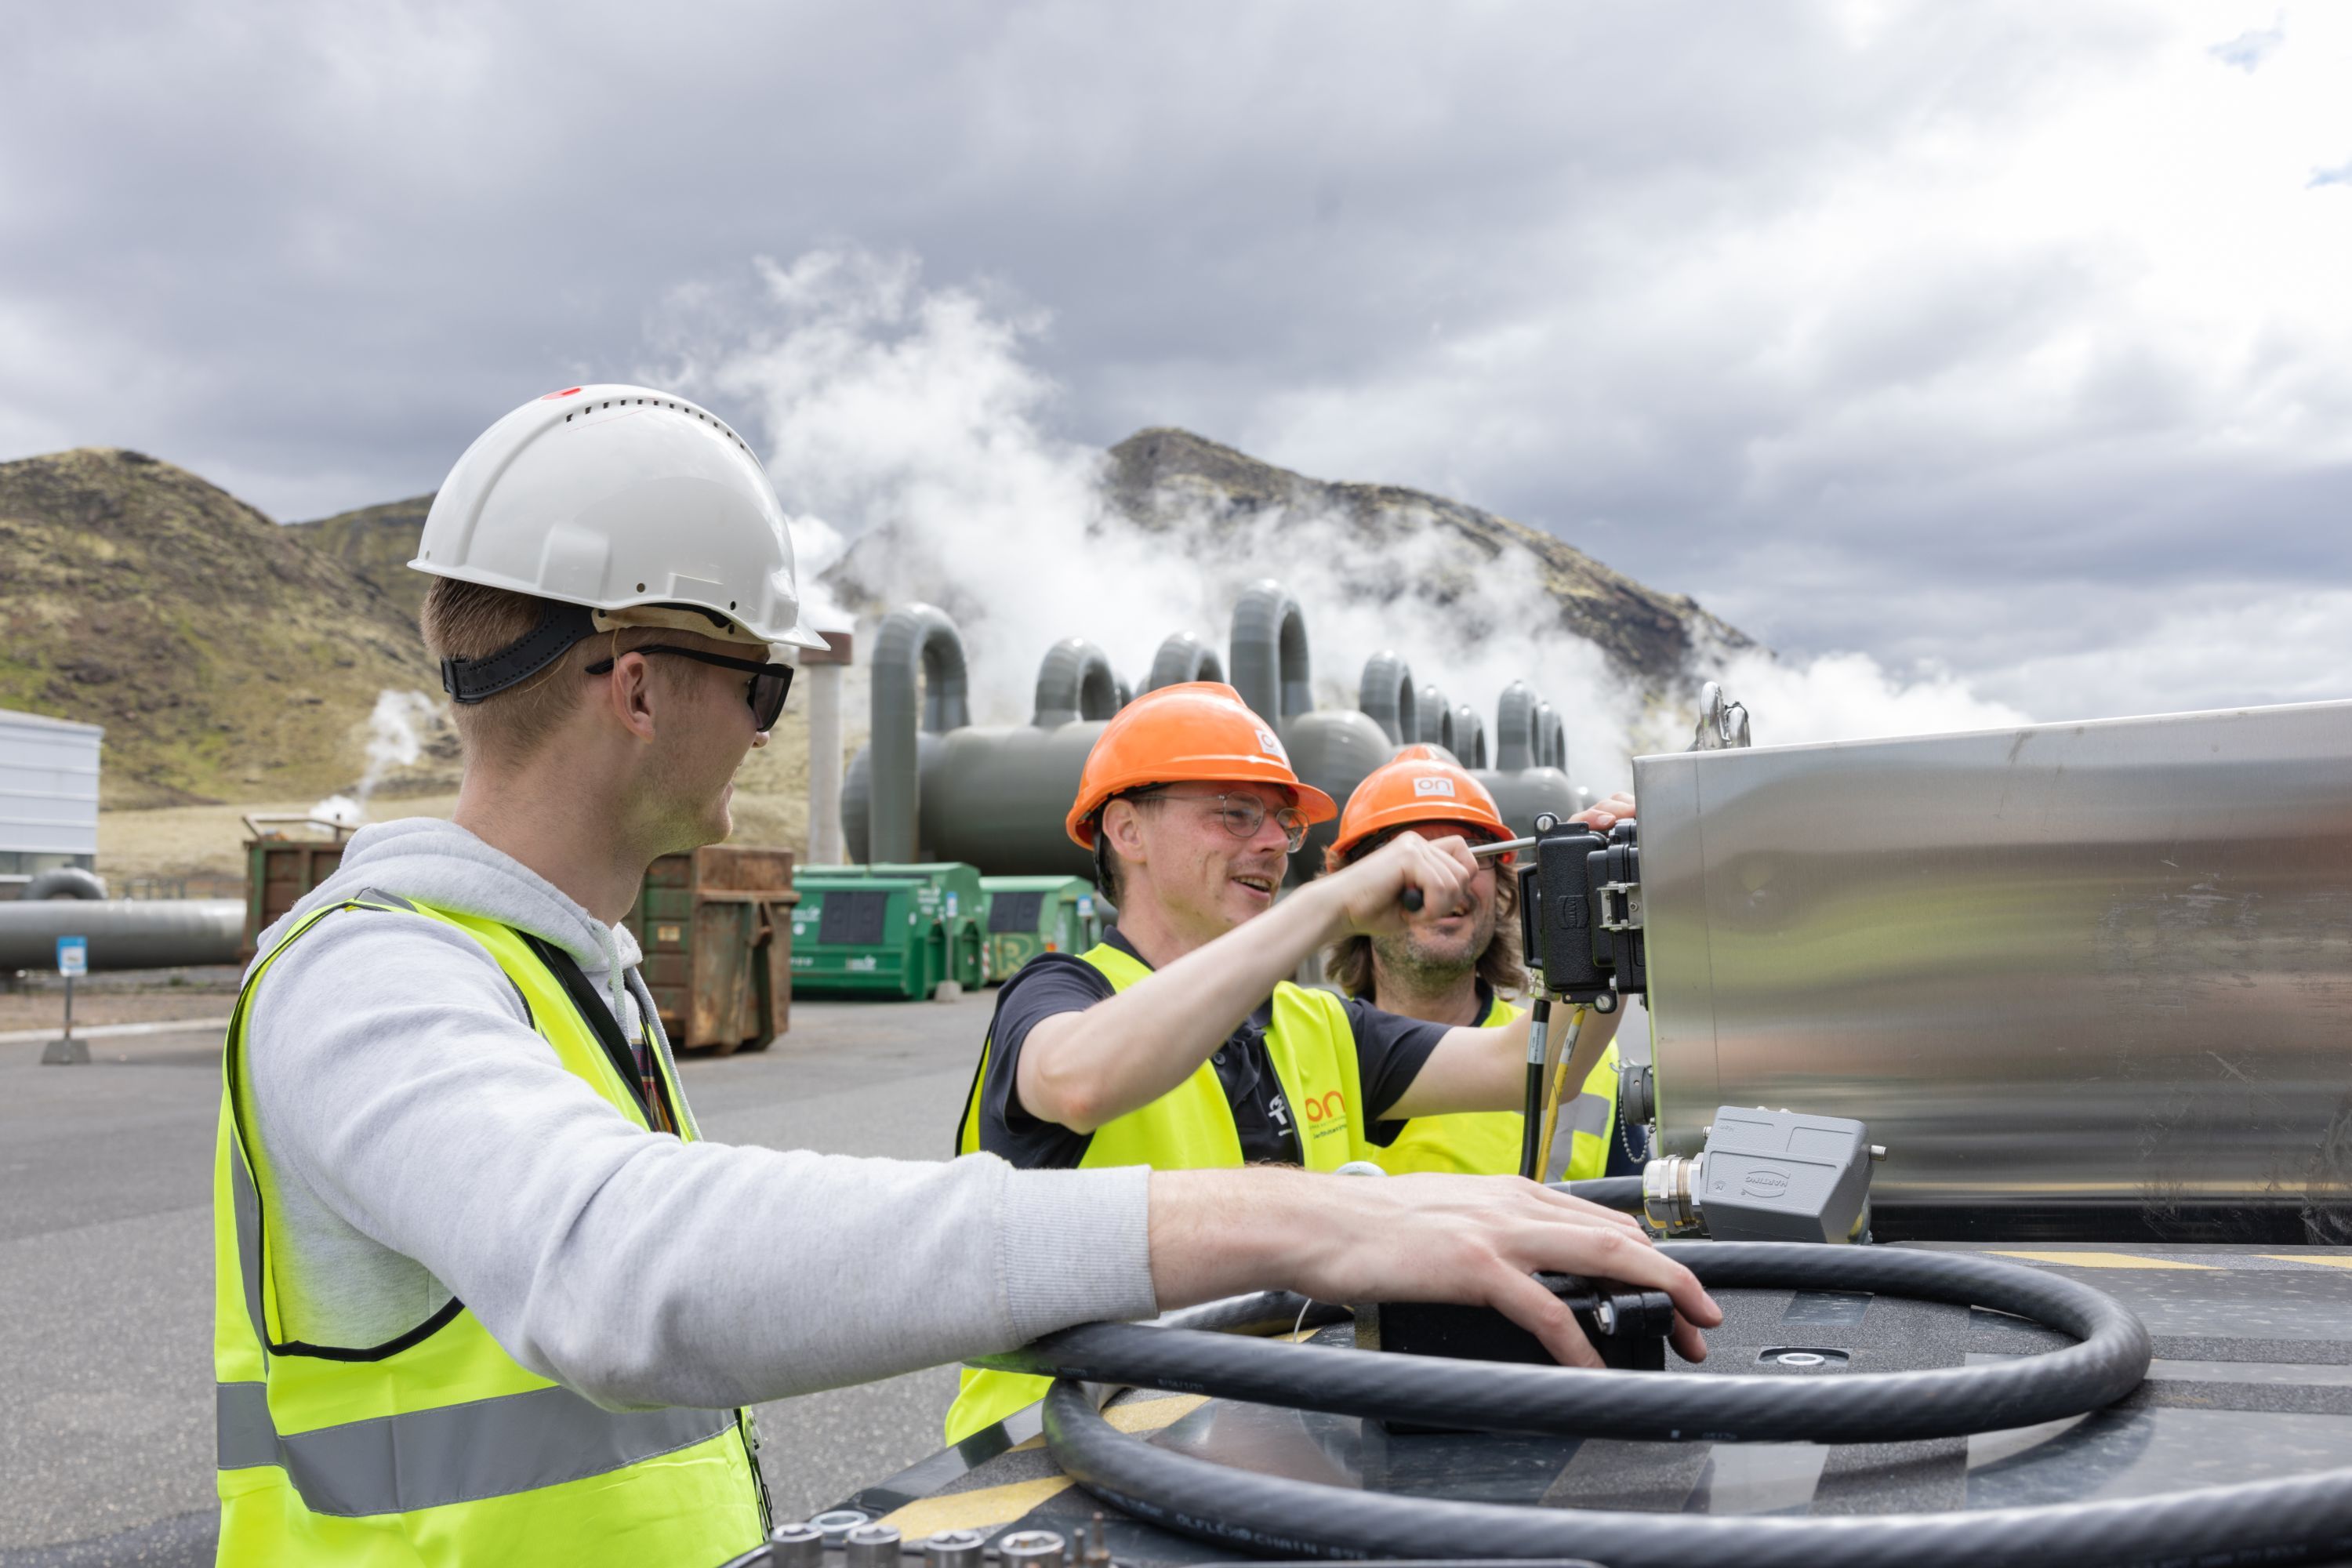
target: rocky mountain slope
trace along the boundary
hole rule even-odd
[[[310,543],[343,563],[361,581],[384,596],[414,624],[422,605],[428,579],[406,567],[414,557],[433,495],[429,493],[297,524]]]
[[[193,474],[135,452],[90,447],[0,465],[0,707],[105,723],[104,805],[116,807],[287,799],[351,790],[366,768],[371,713],[384,690],[438,695],[438,680],[415,630],[425,579],[407,570],[432,498],[422,495],[286,528]],[[1533,601],[1655,696],[1686,679],[1693,652],[1748,646],[1748,639],[1685,597],[1647,588],[1549,534],[1447,499],[1398,487],[1317,481],[1181,430],[1156,428],[1129,437],[1103,458],[1104,509],[1186,551],[1213,552],[1281,576],[1302,527],[1312,526],[1329,553],[1315,589],[1384,605],[1409,599],[1438,608],[1485,593],[1492,572],[1540,584]],[[805,749],[781,733],[743,782],[742,805],[767,833],[796,835],[803,806],[782,772]],[[887,608],[891,542],[886,530],[861,539],[829,575],[845,599],[868,609]],[[394,789],[446,789],[455,783],[455,742],[444,724],[426,736],[426,755],[392,778]]]
[[[102,804],[113,807],[277,798],[351,788],[364,767],[370,716],[383,690],[439,690],[409,613],[329,553],[194,474],[133,451],[85,448],[0,464],[0,706],[106,725],[101,778]]]
[[[1694,650],[1752,647],[1748,637],[1710,615],[1686,595],[1662,593],[1623,575],[1548,533],[1445,498],[1395,486],[1317,481],[1178,428],[1150,428],[1132,436],[1109,450],[1107,484],[1112,506],[1145,527],[1173,532],[1235,533],[1279,515],[1340,520],[1350,535],[1347,550],[1365,563],[1349,584],[1358,594],[1391,600],[1411,594],[1438,601],[1475,592],[1480,573],[1532,573],[1558,610],[1558,627],[1601,648],[1622,671],[1659,690],[1682,679]],[[1419,553],[1445,560],[1445,578],[1406,583],[1382,566],[1417,536],[1425,543],[1433,531],[1447,547]]]

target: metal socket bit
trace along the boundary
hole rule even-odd
[[[1063,1535],[1050,1531],[1036,1530],[1013,1532],[998,1541],[999,1560],[1009,1568],[1017,1564],[1034,1568],[1063,1568],[1066,1559],[1066,1543]]]
[[[845,1509],[827,1511],[814,1516],[808,1522],[822,1532],[825,1546],[837,1548],[844,1545],[850,1531],[869,1522],[871,1516],[860,1510]]]
[[[845,1542],[848,1568],[894,1568],[901,1553],[901,1533],[894,1527],[880,1523],[869,1523],[856,1527],[847,1532]]]
[[[981,1531],[968,1530],[954,1530],[937,1532],[925,1542],[924,1551],[927,1568],[982,1568],[986,1538]]]
[[[770,1531],[768,1559],[770,1568],[819,1568],[823,1561],[824,1539],[823,1531],[806,1521],[793,1521],[778,1525]]]

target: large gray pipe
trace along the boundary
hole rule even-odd
[[[1524,681],[1514,681],[1503,691],[1498,706],[1494,771],[1483,771],[1480,763],[1466,763],[1493,796],[1501,814],[1517,834],[1532,833],[1535,820],[1546,813],[1563,819],[1581,808],[1581,803],[1560,764],[1565,760],[1565,726],[1557,712]],[[1482,754],[1486,750],[1481,735],[1471,749]]]
[[[1055,644],[1044,658],[1036,682],[1033,724],[1039,729],[1053,729],[1080,719],[1091,721],[1107,720],[1123,705],[1120,685],[1103,650],[1085,638],[1070,637]]]
[[[1538,766],[1567,770],[1567,752],[1564,720],[1548,700],[1538,700],[1534,716],[1535,745]]]
[[[1159,647],[1146,682],[1146,690],[1155,690],[1167,686],[1195,681],[1223,681],[1225,678],[1223,665],[1213,648],[1188,633],[1181,632],[1171,635]]]
[[[1542,764],[1538,748],[1536,713],[1542,700],[1524,680],[1513,680],[1502,692],[1498,705],[1498,718],[1495,739],[1495,767],[1501,772],[1514,772]]]
[[[1473,770],[1482,770],[1489,767],[1486,732],[1483,714],[1473,705],[1465,703],[1454,709],[1453,716],[1454,743],[1450,746],[1463,765]]]
[[[101,901],[62,899],[0,903],[0,971],[53,968],[57,939],[73,934],[88,938],[88,966],[94,971],[236,963],[242,952],[247,910],[244,901],[233,900],[115,900]]]
[[[1296,775],[1343,804],[1362,778],[1391,757],[1396,747],[1381,725],[1361,711],[1313,711],[1310,655],[1305,622],[1296,601],[1277,582],[1264,579],[1246,589],[1235,607],[1230,643],[1234,684],[1246,703],[1280,732]],[[1301,881],[1320,869],[1325,849],[1336,835],[1336,821],[1314,827],[1290,866],[1289,879]]]
[[[891,613],[878,630],[872,669],[870,762],[867,779],[871,808],[866,816],[865,856],[871,861],[907,862],[918,859],[920,795],[920,757],[917,714],[922,733],[942,735],[969,724],[968,681],[964,650],[953,623],[941,610],[919,603]]]
[[[1417,707],[1418,723],[1415,740],[1437,744],[1454,753],[1456,735],[1456,723],[1453,706],[1436,685],[1432,682],[1423,684],[1420,690]]]
[[[1360,710],[1378,724],[1393,747],[1420,740],[1416,689],[1410,667],[1400,654],[1383,649],[1368,659],[1360,682]]]
[[[1265,578],[1245,588],[1234,609],[1230,642],[1232,682],[1247,706],[1281,730],[1291,718],[1313,711],[1311,665],[1303,617],[1296,601],[1278,582]]]

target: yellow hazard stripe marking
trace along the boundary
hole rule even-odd
[[[916,1500],[885,1516],[879,1522],[897,1528],[905,1538],[917,1539],[949,1530],[987,1530],[1019,1518],[1074,1485],[1066,1477],[1058,1475]]]
[[[2296,1263],[2319,1265],[2341,1268],[2352,1268],[2352,1255],[2258,1255],[2270,1259]]]
[[[1992,1255],[2086,1268],[2157,1270],[2219,1271],[2211,1265],[2172,1258],[2148,1258],[2111,1251],[2002,1250]]]
[[[949,1530],[986,1530],[1014,1521],[1074,1485],[1066,1477],[1057,1475],[916,1500],[885,1516],[880,1522],[891,1525],[910,1540]],[[1117,1430],[1132,1436],[1164,1429],[1208,1402],[1206,1395],[1184,1394],[1114,1405],[1102,1412],[1105,1420]],[[1041,1436],[1016,1447],[1015,1452],[1043,1446]]]
[[[1183,1394],[1113,1405],[1100,1413],[1107,1423],[1122,1433],[1136,1435],[1160,1430],[1184,1417],[1208,1401],[1205,1395]],[[1045,1442],[1042,1433],[1008,1451],[1016,1452],[1042,1447]]]

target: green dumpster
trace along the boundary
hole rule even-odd
[[[977,871],[961,862],[931,864],[813,868],[794,878],[802,900],[793,912],[793,990],[806,995],[919,998],[934,995],[944,983],[972,989],[982,984],[985,961],[979,913],[982,900]]]
[[[1003,876],[980,879],[984,898],[990,979],[1000,984],[1043,951],[1082,953],[1099,942],[1100,925],[1094,889],[1085,879],[1064,876]]]

